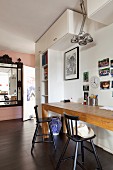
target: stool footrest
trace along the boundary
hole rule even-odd
[[[50,136],[50,134],[38,134],[35,136]]]
[[[64,161],[70,159],[74,159],[74,156],[69,156],[71,157],[66,157],[61,160],[62,161]]]
[[[49,143],[54,141],[47,141],[41,140],[33,143]]]

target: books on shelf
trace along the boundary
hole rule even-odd
[[[46,51],[42,56],[42,66],[49,64],[48,63],[48,52]]]
[[[47,80],[48,78],[48,67],[45,67],[44,70],[44,79]]]

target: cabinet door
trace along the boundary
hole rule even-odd
[[[50,47],[58,40],[68,33],[68,10],[65,11],[67,12],[64,12],[62,16],[53,24],[47,32],[46,35],[47,39],[46,43],[47,41],[48,49]]]
[[[113,23],[113,0],[98,0],[90,1],[92,0],[87,0],[87,2],[88,16],[91,20],[92,19],[103,24],[108,25]]]
[[[38,41],[35,45],[35,53],[38,54],[42,53],[47,49],[47,45],[46,40],[47,42],[46,34],[44,34]]]
[[[98,10],[110,0],[98,0],[90,1],[92,0],[87,0],[87,6],[88,12],[88,16],[93,14],[94,13]]]

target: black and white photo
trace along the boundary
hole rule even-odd
[[[70,50],[66,52],[65,51],[64,60],[64,78],[65,80],[78,79],[79,77],[79,47],[77,47],[75,48]]]

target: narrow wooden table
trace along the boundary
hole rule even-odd
[[[48,103],[42,104],[42,117],[47,117],[48,115],[48,111],[51,111],[60,114],[67,113],[67,114],[79,116],[80,120],[81,120],[90,124],[95,125],[99,127],[113,131],[113,111],[110,111],[101,109],[97,106],[91,106],[83,105],[79,103],[70,102],[66,103],[62,102],[59,102],[55,103]],[[47,125],[46,123],[43,127],[43,132],[46,133],[47,133],[48,129]]]

